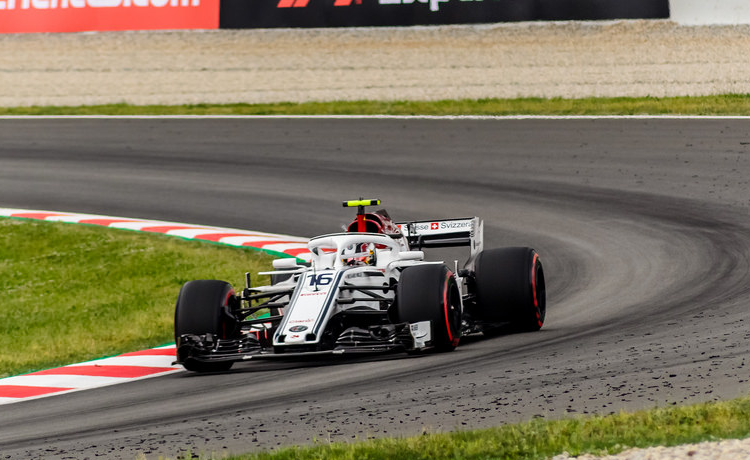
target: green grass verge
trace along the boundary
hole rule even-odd
[[[270,268],[270,256],[251,250],[194,242],[172,237],[92,226],[2,218],[0,222],[0,377],[161,345],[172,342],[174,306],[181,284],[192,279],[214,278],[227,280],[237,286],[244,286],[244,271],[256,272]]]
[[[453,432],[442,434],[425,434],[417,437],[380,439],[354,443],[326,443],[307,448],[301,447],[284,448],[274,452],[267,452],[228,457],[232,460],[362,460],[433,460],[546,459],[566,451],[573,457],[584,453],[613,454],[631,447],[669,446],[711,440],[750,437],[750,397],[727,402],[711,403],[602,416],[596,416],[550,421],[539,419],[524,423],[483,430]],[[205,455],[201,458],[213,458]]]
[[[636,115],[641,114],[750,115],[750,95],[742,94],[712,96],[655,98],[651,97],[631,98],[593,98],[571,99],[554,98],[550,99],[536,98],[424,101],[350,101],[256,104],[228,104],[154,105],[138,106],[122,104],[69,107],[43,106],[0,108],[0,115],[363,115],[379,114],[392,115]]]

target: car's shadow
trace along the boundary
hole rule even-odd
[[[411,353],[401,352],[373,353],[350,355],[335,355],[307,357],[301,356],[292,357],[276,356],[272,358],[254,359],[238,362],[229,371],[211,372],[188,372],[178,375],[182,378],[192,378],[211,375],[268,372],[287,370],[325,367],[374,362],[381,362],[394,360],[419,359],[440,354],[433,351]],[[462,337],[458,350],[469,347],[473,344],[512,334],[510,330],[498,329],[484,335],[480,333]]]

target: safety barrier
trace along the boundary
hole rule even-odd
[[[377,0],[0,0],[0,33],[180,29],[213,29],[218,28],[396,26],[508,22],[513,21],[629,19],[636,18],[667,18],[669,14],[668,0]]]
[[[459,24],[528,21],[624,19],[645,18],[669,18],[668,0],[450,0],[225,0],[221,1],[220,28],[318,27],[391,26]]]
[[[642,19],[669,18],[682,25],[737,24],[750,24],[750,0],[448,0],[0,0],[0,33],[183,29],[307,27],[398,26],[568,20]]]

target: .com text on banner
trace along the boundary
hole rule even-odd
[[[97,31],[145,30],[190,29],[217,29],[219,24],[219,0],[0,0],[0,33],[68,32]]]

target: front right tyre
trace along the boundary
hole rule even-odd
[[[229,308],[235,294],[231,285],[227,282],[216,280],[196,280],[185,283],[181,289],[176,303],[174,324],[175,342],[177,346],[177,358],[187,370],[198,372],[214,372],[230,370],[233,362],[203,362],[193,359],[180,348],[180,337],[185,334],[200,335],[210,334],[218,338],[228,338],[232,333],[233,325],[229,324],[225,313]]]
[[[409,267],[402,272],[397,286],[396,303],[398,322],[414,323],[430,320],[431,328],[432,346],[438,351],[451,351],[459,344],[462,311],[460,293],[453,273],[445,265],[433,264],[426,264]]]

